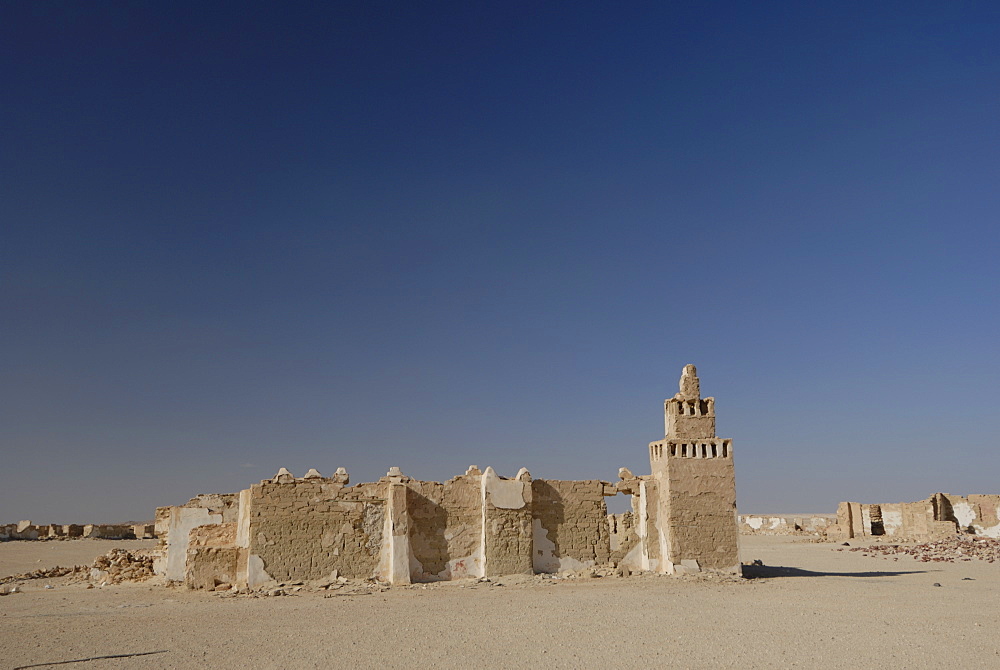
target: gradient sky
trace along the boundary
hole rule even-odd
[[[415,478],[444,480],[477,463],[510,477],[523,465],[536,477],[616,479],[619,466],[648,474],[647,443],[663,436],[662,400],[675,394],[682,365],[697,364],[704,394],[717,397],[719,435],[734,438],[739,506],[745,512],[834,512],[837,501],[910,501],[935,493],[1000,493],[1000,259],[1000,4],[984,3],[743,3],[337,2],[302,8],[282,3],[10,2],[0,4],[0,522],[79,523],[151,518],[156,505],[180,504],[198,493],[237,491],[287,466],[294,474],[346,466],[355,481],[373,481],[394,465]]]

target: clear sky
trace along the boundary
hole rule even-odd
[[[619,466],[648,474],[647,443],[663,436],[662,400],[675,394],[682,365],[697,364],[704,394],[716,397],[719,434],[734,439],[739,507],[746,512],[832,512],[839,500],[905,501],[935,493],[1000,492],[1000,260],[1000,6],[996,2],[812,3],[550,3],[532,2],[135,3],[4,2],[0,17],[0,521],[80,522],[151,518],[155,506],[182,503],[197,493],[237,491],[287,466],[294,474],[346,466],[354,481],[371,481],[394,465],[418,479],[448,479],[474,463],[510,477],[523,465],[536,477],[616,479]]]

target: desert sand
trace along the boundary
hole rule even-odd
[[[759,560],[765,565],[748,569],[755,579],[725,580],[647,576],[561,580],[511,576],[490,584],[472,581],[396,587],[351,596],[352,586],[336,592],[308,591],[277,597],[249,597],[158,586],[148,582],[91,588],[62,579],[25,581],[22,592],[0,597],[0,667],[12,668],[118,654],[146,655],[68,664],[57,667],[116,668],[258,668],[399,667],[422,668],[517,667],[576,668],[649,667],[704,668],[841,667],[980,668],[1000,666],[1000,566],[983,562],[921,563],[905,555],[896,560],[837,550],[841,546],[789,537],[745,536],[740,540],[743,561]],[[112,547],[139,548],[154,545],[153,541],[74,540],[70,541],[0,543],[0,576],[61,564],[88,563]]]

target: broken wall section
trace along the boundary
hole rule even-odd
[[[387,485],[378,483],[349,487],[330,479],[316,478],[295,480],[291,478],[285,481],[265,480],[242,494],[246,510],[241,510],[241,521],[246,524],[245,536],[248,552],[248,581],[252,584],[269,579],[279,581],[322,579],[337,571],[340,576],[362,579],[375,576],[380,561],[385,523]]]
[[[465,474],[442,483],[410,480],[406,485],[407,507],[409,518],[409,538],[411,554],[410,573],[412,581],[450,580],[483,575],[483,543],[482,474],[474,465]]]
[[[583,480],[579,481],[536,479],[532,481],[533,571],[541,573],[551,573],[608,564],[611,559],[611,534],[605,496],[617,494],[617,490],[608,490],[611,485],[600,480]],[[629,542],[625,538],[628,534],[623,532],[620,541]]]
[[[739,533],[746,534],[780,535],[809,534],[825,534],[828,528],[836,525],[838,516],[829,514],[813,514],[811,515],[739,515]]]
[[[532,555],[533,542],[532,523],[532,486],[530,474],[523,467],[514,479],[500,478],[490,466],[482,475],[482,499],[484,575],[488,577],[515,574],[533,574]]]
[[[1000,495],[986,494],[976,494],[965,497],[942,493],[937,493],[924,500],[910,503],[865,504],[853,502],[843,502],[838,505],[837,522],[827,535],[832,539],[843,539],[884,536],[915,541],[925,541],[946,538],[960,532],[988,537],[1000,537]]]
[[[204,494],[195,497],[183,505],[157,508],[156,512],[155,531],[163,544],[161,555],[154,560],[154,572],[172,581],[180,582],[185,580],[191,530],[202,526],[236,522],[239,512],[239,503],[238,494]]]

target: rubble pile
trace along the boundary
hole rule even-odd
[[[77,574],[82,576],[90,570],[90,566],[74,566],[70,567],[54,566],[56,567],[35,570],[30,572],[7,576],[0,579],[0,584],[38,579],[54,578]]]
[[[153,558],[149,556],[134,554],[124,549],[115,548],[103,555],[96,558],[90,570],[90,576],[93,581],[114,584],[126,581],[143,581],[154,576],[153,567]]]
[[[895,544],[875,545],[859,547],[851,547],[846,551],[859,552],[866,556],[879,556],[887,559],[900,555],[908,555],[921,562],[948,562],[982,560],[991,563],[1000,560],[1000,539],[986,537],[964,536],[956,536],[952,538],[908,546]],[[842,547],[837,551],[845,551]]]

